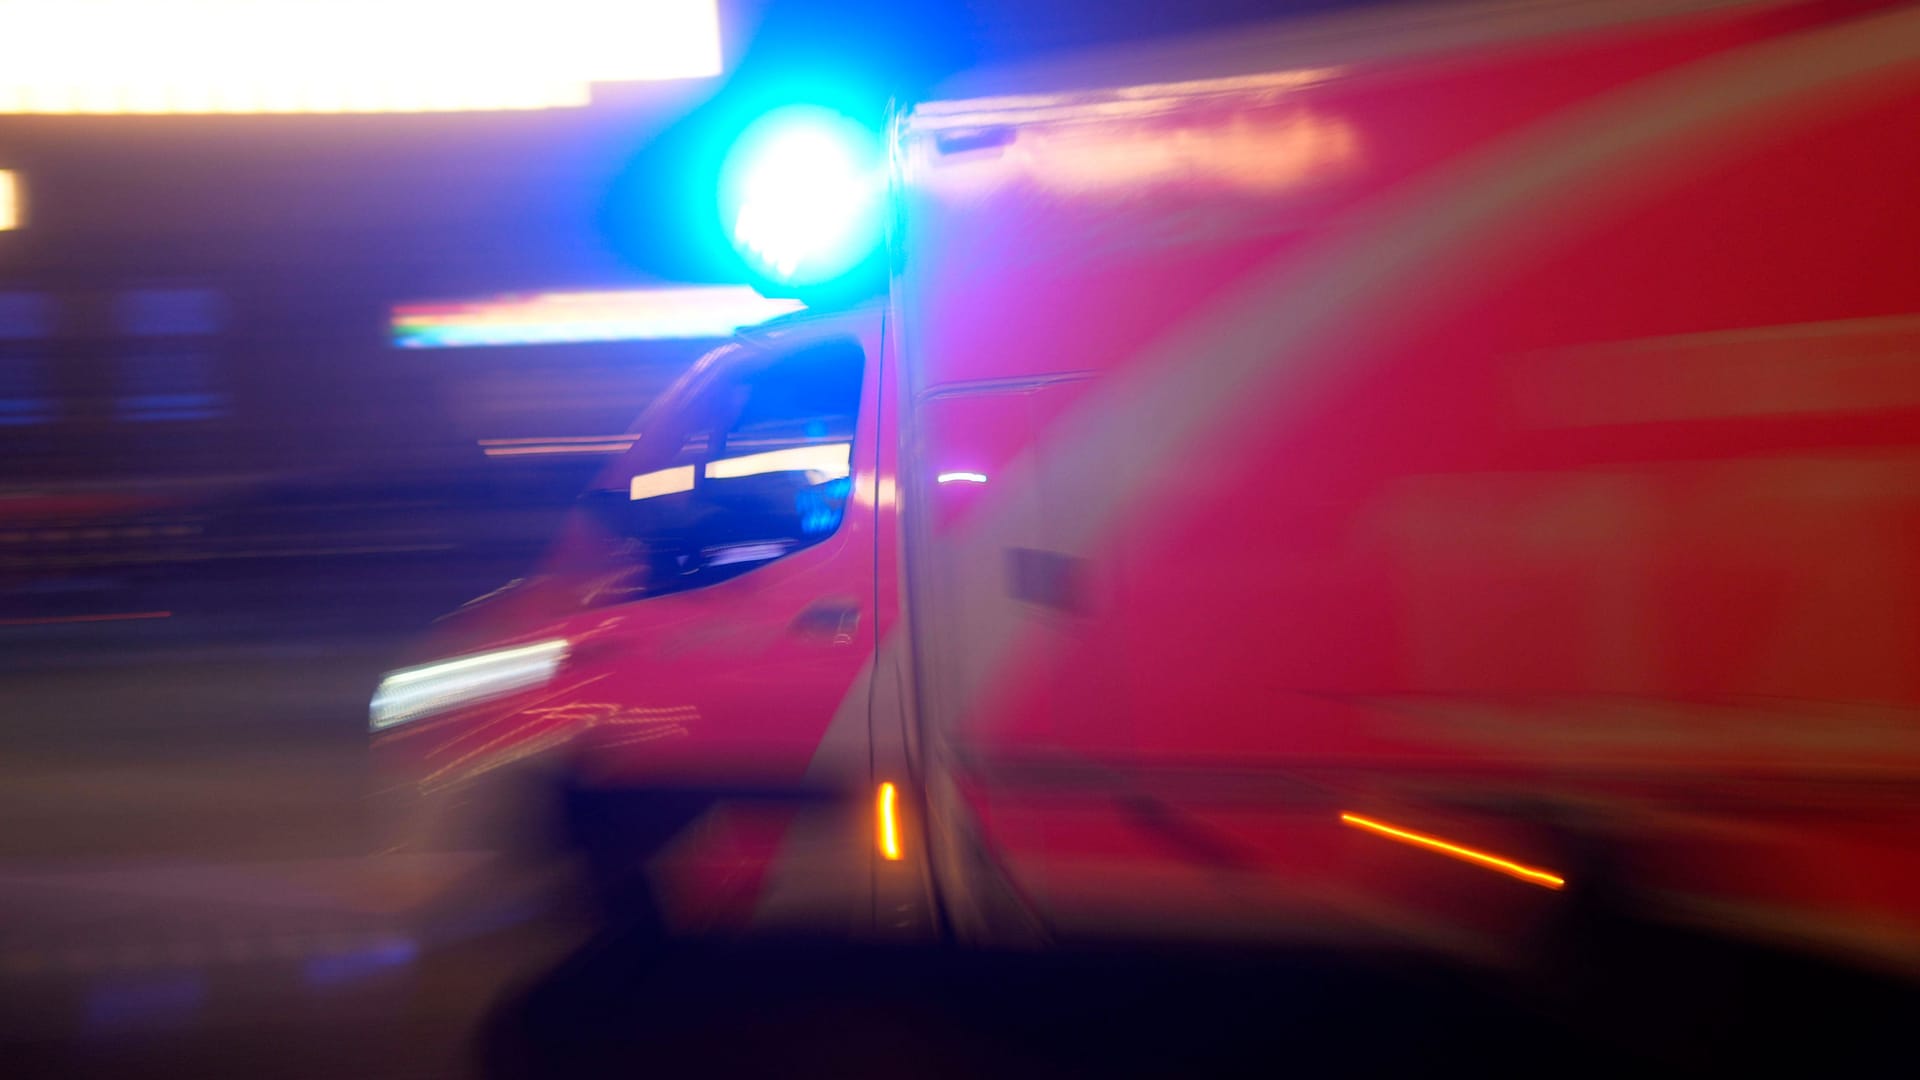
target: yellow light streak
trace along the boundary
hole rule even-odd
[[[902,857],[897,816],[897,790],[893,782],[884,782],[879,785],[877,803],[878,844],[882,857],[889,861],[899,861]]]
[[[1565,879],[1555,874],[1431,836],[1403,829],[1354,814],[1342,812],[1342,822],[1389,838],[1454,857],[1544,887],[1557,890],[1565,886]]]

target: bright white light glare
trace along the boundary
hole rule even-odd
[[[712,77],[722,69],[716,0],[555,0],[473,3],[468,0],[0,0],[0,113],[101,114],[422,112],[485,109],[538,109],[589,104],[593,83]]]
[[[0,231],[19,228],[21,223],[19,183],[16,173],[8,170],[0,170]]]
[[[704,465],[704,475],[710,479],[735,478],[768,473],[806,471],[810,483],[817,484],[848,476],[850,471],[850,443],[842,442],[789,448],[715,460]]]
[[[638,501],[692,490],[694,486],[694,466],[688,465],[664,469],[638,475],[631,478],[629,493],[630,501]]]
[[[843,144],[823,130],[796,130],[782,136],[764,150],[765,157],[747,179],[734,236],[782,278],[791,278],[804,261],[832,253],[846,242],[867,200],[866,184]]]
[[[733,204],[732,235],[735,246],[765,272],[785,282],[820,282],[856,267],[879,240],[879,213],[884,185],[873,135],[846,118],[821,109],[796,107],[773,112],[749,128],[733,151],[727,169]]]
[[[943,484],[954,483],[964,483],[985,484],[989,478],[983,473],[967,471],[952,471],[939,473],[936,478],[937,483]]]
[[[370,730],[377,731],[449,709],[488,700],[549,681],[568,653],[568,642],[559,639],[478,654],[390,673],[382,680],[370,704]]]
[[[702,286],[509,296],[479,301],[404,304],[393,309],[392,330],[395,345],[406,348],[422,348],[554,344],[599,341],[722,338],[739,328],[801,309],[798,300],[764,298],[747,285],[733,286]]]

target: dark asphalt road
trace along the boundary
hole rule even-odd
[[[288,557],[173,566],[132,579],[116,571],[52,576],[8,595],[10,624],[0,626],[0,1036],[0,1074],[131,1076],[461,1076],[476,1015],[513,977],[538,969],[541,945],[511,944],[426,964],[412,912],[422,898],[471,868],[457,858],[375,856],[365,805],[365,706],[379,674],[432,618],[518,572],[525,557],[384,551],[324,559]],[[166,617],[91,619],[94,615],[150,612]]]
[[[128,610],[172,610],[170,618],[0,627],[0,1076],[373,1077],[620,1075],[974,1076],[1543,1074],[1606,1075],[1685,1068],[1727,1071],[1787,1063],[1864,1071],[1905,1027],[1907,988],[1830,978],[1828,972],[1656,938],[1638,976],[1651,984],[1613,992],[1646,1007],[1584,1015],[1449,968],[1352,956],[1087,950],[1033,955],[858,949],[815,944],[661,946],[561,923],[445,949],[425,944],[418,901],[475,868],[462,858],[375,856],[362,797],[365,699],[397,647],[435,615],[513,573],[504,561],[383,557],[158,582],[107,598]],[[1715,975],[1696,984],[1665,978],[1669,944]]]

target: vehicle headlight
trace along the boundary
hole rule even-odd
[[[370,703],[369,730],[377,731],[461,706],[502,696],[549,681],[568,654],[568,641],[558,639],[476,654],[392,672],[384,677]]]

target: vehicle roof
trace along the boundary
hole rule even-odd
[[[1139,99],[1145,92],[1164,97],[1292,87],[1350,66],[1411,58],[1721,8],[1786,6],[1796,0],[1420,0],[1248,25],[1145,43],[1064,52],[1043,59],[965,72],[937,86],[928,99],[906,111],[909,125],[925,130],[985,122],[1004,123],[1047,118],[1033,112],[1063,106],[1083,107],[1090,99]],[[1273,75],[1287,74],[1276,86]]]
[[[819,336],[841,331],[855,335],[880,318],[884,305],[880,298],[872,298],[856,304],[819,309],[809,308],[772,318],[737,330],[735,336],[738,341],[763,347],[778,343],[791,336]]]

